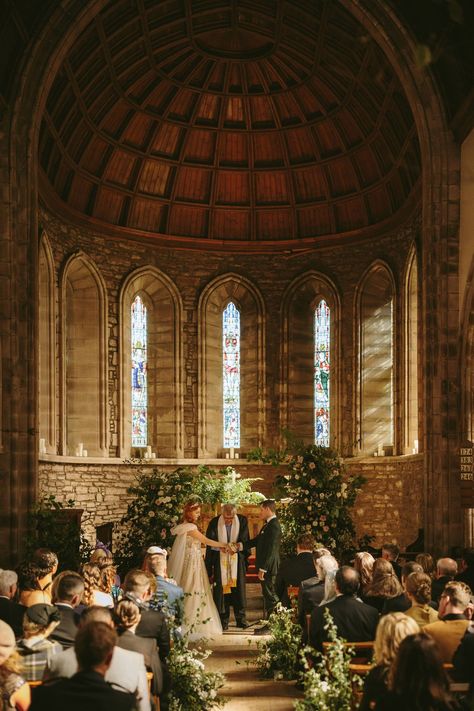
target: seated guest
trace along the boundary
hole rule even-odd
[[[416,557],[415,562],[421,565],[424,573],[428,575],[432,580],[435,575],[435,566],[433,558],[430,554],[426,553],[419,553]]]
[[[430,606],[431,596],[431,579],[426,573],[414,572],[409,575],[405,582],[405,591],[411,605],[405,614],[415,620],[421,629],[430,623],[438,620],[438,613]]]
[[[74,646],[74,641],[77,631],[77,614],[75,610],[80,604],[84,591],[84,582],[80,575],[72,571],[64,571],[57,576],[53,582],[52,591],[52,599],[58,610],[60,615],[60,623],[52,633],[50,638],[59,642],[64,649]]]
[[[157,589],[149,605],[154,609],[162,610],[167,615],[172,614],[179,620],[181,619],[182,609],[184,598],[184,591],[173,579],[168,577],[167,572],[167,551],[157,546],[148,547],[145,563],[148,572],[152,573],[155,577]]]
[[[44,602],[51,603],[51,589],[53,577],[56,573],[58,568],[58,557],[53,551],[47,548],[38,548],[34,553],[32,557],[32,563],[38,567],[38,581],[40,589],[45,593],[45,598]]]
[[[373,568],[375,560],[373,556],[368,552],[362,551],[364,552],[357,552],[354,557],[354,568],[359,573],[360,579],[360,591],[363,596],[367,588],[372,582],[373,572]]]
[[[449,681],[438,654],[435,642],[429,636],[422,633],[410,635],[401,641],[395,660],[389,674],[389,693],[379,701],[376,707],[377,711],[456,711],[464,707],[453,698],[449,690]]]
[[[25,608],[35,604],[50,603],[50,595],[48,591],[44,591],[40,588],[39,581],[40,568],[32,562],[28,561],[20,564],[17,569],[18,579],[18,585],[19,601]]]
[[[308,533],[304,533],[298,537],[296,548],[296,556],[282,560],[279,567],[275,583],[275,589],[279,599],[282,604],[287,607],[291,607],[290,601],[287,590],[289,586],[300,587],[301,581],[314,577],[316,572],[313,560],[313,552],[315,545],[314,537]]]
[[[401,582],[401,567],[397,561],[399,556],[400,551],[399,547],[395,544],[391,543],[387,543],[382,546],[381,554],[381,558],[391,563],[397,577]]]
[[[474,548],[468,548],[464,550],[462,560],[462,570],[455,576],[455,580],[464,583],[469,586],[471,590],[474,590]]]
[[[150,711],[150,703],[146,670],[144,656],[140,653],[123,649],[116,645],[113,652],[112,662],[105,675],[105,680],[113,685],[123,687],[123,689],[135,695],[137,699],[138,711]],[[60,678],[70,678],[79,670],[74,646],[70,648],[54,656],[44,673],[43,679]],[[87,624],[100,622],[114,628],[111,609],[96,606],[84,609],[79,621],[79,629]]]
[[[96,605],[112,608],[114,607],[114,601],[110,592],[107,592],[104,584],[104,580],[100,567],[94,564],[87,563],[82,566],[81,572],[84,582],[84,590],[82,598],[82,602],[86,607]]]
[[[330,554],[320,558],[317,570],[318,570],[324,582],[324,595],[320,605],[326,604],[336,598],[337,594],[335,581],[336,573],[339,567],[338,561]]]
[[[0,570],[0,619],[7,623],[14,631],[16,637],[22,637],[23,616],[25,611],[25,607],[15,602],[14,599],[17,589],[17,585],[18,577],[16,571],[6,570]]]
[[[29,708],[31,699],[29,686],[21,674],[21,661],[17,651],[15,649],[15,635],[12,628],[4,621],[0,619],[0,708],[7,710],[10,709],[17,709],[17,711],[25,711]]]
[[[446,585],[453,580],[454,580],[457,573],[457,562],[451,558],[440,558],[437,562],[435,577],[432,583],[432,600],[438,603],[441,595]]]
[[[138,705],[133,694],[114,688],[104,680],[105,675],[111,664],[116,640],[116,632],[108,625],[102,622],[88,623],[79,630],[75,640],[75,649],[79,670],[73,677],[67,679],[51,680],[34,689],[31,707],[31,711],[53,711],[57,709],[64,709],[68,711],[83,711],[88,709],[95,711],[131,711]]]
[[[306,642],[307,636],[306,631],[307,627],[306,622],[306,615],[310,614],[315,607],[319,606],[324,597],[325,591],[325,580],[328,562],[330,562],[331,569],[333,569],[332,561],[336,562],[334,568],[336,570],[338,566],[337,561],[333,558],[328,550],[324,548],[320,548],[313,552],[313,559],[316,575],[307,579],[302,581],[299,589],[298,600],[298,621],[304,631],[304,641]]]
[[[149,601],[151,597],[150,580],[145,572],[137,569],[128,572],[123,582],[124,596],[137,604],[140,610],[141,618],[135,632],[139,637],[151,638],[156,640],[161,661],[164,662],[169,653],[170,647],[170,635],[165,615],[162,611],[149,609]]]
[[[364,683],[363,696],[358,711],[368,711],[375,708],[380,701],[388,692],[388,674],[402,640],[409,635],[419,633],[419,628],[416,622],[401,612],[387,614],[381,618],[377,628],[374,647],[374,658],[375,665],[365,678]]]
[[[469,625],[464,613],[470,602],[470,589],[463,583],[453,581],[446,586],[440,598],[438,614],[440,619],[425,626],[423,631],[436,641],[442,663],[451,663],[454,653],[459,645]]]
[[[348,566],[342,566],[336,573],[335,580],[337,596],[333,601],[315,608],[311,614],[310,631],[309,636],[311,645],[321,652],[322,644],[327,638],[324,613],[327,608],[331,614],[339,636],[350,642],[374,640],[379,617],[376,609],[362,602],[356,597],[359,587],[359,575],[354,569]]]
[[[30,681],[41,680],[45,668],[50,661],[52,656],[61,652],[62,648],[58,642],[48,639],[49,636],[59,624],[60,616],[57,607],[45,604],[35,604],[25,610],[23,625],[23,636],[16,645],[22,659],[25,680]]]
[[[392,612],[405,612],[411,607],[411,603],[406,594],[406,580],[411,573],[415,572],[422,573],[423,569],[421,565],[413,561],[409,561],[402,566],[401,571],[401,579],[402,587],[404,592],[403,596],[398,596],[394,598],[389,598],[385,600],[382,610],[382,614],[386,614]]]
[[[374,562],[372,583],[367,587],[365,593],[361,596],[365,603],[374,607],[380,613],[382,613],[386,600],[393,600],[398,598],[398,602],[403,601],[404,596],[403,589],[395,572],[391,563],[387,560],[383,558],[379,558]]]
[[[150,638],[138,637],[135,633],[141,618],[140,610],[136,604],[129,600],[123,600],[118,603],[115,612],[115,617],[118,635],[118,640],[117,644],[120,648],[140,653],[143,655],[146,667],[153,673],[153,690],[156,695],[161,695],[163,688],[163,671],[161,661],[159,657],[155,640]]]
[[[98,541],[89,561],[92,565],[98,566],[101,572],[101,590],[112,595],[114,601],[118,601],[121,592],[120,587],[120,578],[114,565],[111,551],[105,545]]]

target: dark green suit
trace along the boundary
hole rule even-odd
[[[244,550],[256,547],[256,564],[257,570],[265,570],[264,580],[260,581],[264,600],[264,606],[267,616],[272,612],[279,600],[275,590],[275,582],[280,560],[280,552],[281,530],[278,519],[276,517],[266,522],[256,537],[250,540],[244,544]]]

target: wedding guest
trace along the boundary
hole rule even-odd
[[[50,603],[51,601],[51,589],[53,578],[57,571],[58,567],[58,558],[55,552],[47,548],[37,548],[33,554],[32,559],[32,563],[38,567],[38,581],[40,589],[45,593],[46,597],[45,602]]]
[[[415,561],[421,565],[425,574],[427,574],[432,580],[435,576],[435,566],[434,561],[431,555],[427,553],[421,553],[416,556]]]
[[[434,640],[424,633],[407,636],[400,644],[397,655],[390,670],[388,684],[390,692],[377,703],[377,711],[442,711],[456,711],[464,707],[461,703],[454,699],[449,690],[449,680],[444,670]]]
[[[22,633],[23,617],[26,607],[15,602],[14,598],[16,594],[18,577],[16,572],[11,570],[0,570],[0,619],[7,623],[14,631],[16,638],[21,637]]]
[[[335,580],[337,571],[339,568],[339,564],[335,557],[330,554],[320,558],[317,564],[317,569],[319,574],[324,582],[324,593],[323,598],[320,603],[320,605],[324,605],[334,600],[337,595],[337,589]]]
[[[327,556],[328,561],[332,559],[330,552],[324,548],[318,548],[313,553],[313,559],[316,575],[301,582],[298,597],[298,621],[304,632],[304,642],[306,641],[307,631],[306,616],[311,613],[313,609],[321,603],[324,597],[325,591],[326,564],[322,559]],[[337,560],[335,570],[338,567]]]
[[[404,594],[393,598],[387,598],[384,603],[382,610],[382,614],[386,614],[390,612],[406,612],[411,606],[411,602],[408,598],[406,592],[406,580],[411,573],[415,572],[422,573],[423,569],[422,566],[414,561],[408,561],[401,567],[401,579],[403,591]],[[435,605],[433,609],[438,608]]]
[[[364,679],[363,696],[358,711],[368,711],[375,708],[380,701],[388,692],[388,674],[402,640],[409,635],[415,634],[420,631],[417,623],[411,618],[400,612],[394,612],[382,617],[377,627],[374,646],[374,658],[375,665]]]
[[[213,598],[221,620],[223,630],[228,630],[231,606],[234,613],[236,626],[243,629],[248,627],[246,619],[246,575],[248,563],[248,551],[237,551],[233,554],[213,546],[206,546],[205,562],[208,575],[213,584]],[[207,528],[206,535],[208,539],[216,539],[225,543],[244,545],[249,540],[248,521],[246,516],[237,513],[237,507],[233,504],[228,503],[222,505],[222,514],[211,519]]]
[[[382,613],[385,601],[389,599],[399,598],[402,599],[404,595],[402,587],[396,575],[391,562],[383,558],[379,558],[374,562],[372,583],[368,586],[362,598],[365,602],[375,608],[380,613]]]
[[[374,640],[379,617],[376,609],[362,602],[356,597],[359,589],[359,574],[349,566],[342,566],[336,573],[335,580],[337,597],[326,605],[321,605],[312,611],[309,636],[311,645],[318,651],[322,651],[322,644],[327,638],[326,623],[324,614],[327,608],[331,614],[339,636],[350,642],[361,641],[370,641]]]
[[[464,550],[462,560],[462,570],[455,576],[455,580],[464,583],[469,586],[471,590],[474,590],[474,548],[468,548]]]
[[[27,561],[20,564],[17,569],[18,579],[18,583],[19,603],[25,607],[36,604],[45,603],[50,604],[50,595],[47,591],[43,591],[39,584],[39,579],[40,570],[38,566],[31,561]]]
[[[401,567],[397,561],[400,553],[400,549],[396,544],[390,543],[385,543],[382,547],[381,554],[381,558],[385,559],[391,563],[394,571],[400,582],[401,580]]]
[[[124,597],[131,600],[137,604],[140,610],[141,618],[135,633],[139,636],[156,640],[160,658],[165,663],[170,650],[170,634],[165,615],[162,611],[149,609],[149,601],[151,597],[150,582],[148,576],[145,572],[138,569],[133,569],[126,574],[123,584]]]
[[[469,620],[465,617],[464,613],[469,604],[471,592],[468,586],[460,582],[453,581],[446,586],[440,598],[438,614],[440,619],[425,626],[423,631],[434,639],[437,644],[442,663],[451,663],[454,653],[459,645],[469,625]]]
[[[1,702],[0,708],[7,710],[12,709],[19,711],[27,711],[31,702],[30,688],[21,673],[22,668],[20,656],[15,649],[15,635],[12,628],[4,621],[0,619],[0,701]]]
[[[25,612],[23,624],[23,636],[17,644],[18,651],[22,658],[25,680],[30,681],[41,680],[45,669],[52,656],[61,652],[62,648],[58,642],[48,639],[50,635],[59,624],[60,616],[56,607],[48,604],[37,604],[29,607]]]
[[[60,623],[52,633],[50,638],[59,642],[64,649],[73,647],[75,638],[77,633],[77,626],[78,616],[76,611],[81,601],[84,591],[84,582],[80,575],[72,571],[64,571],[54,578],[52,589],[52,599],[58,610],[60,615]]]
[[[430,606],[431,596],[431,578],[425,573],[414,572],[409,575],[405,582],[405,591],[411,605],[405,614],[415,620],[421,629],[430,623],[438,620],[438,613]]]
[[[292,607],[287,590],[289,586],[299,587],[302,581],[314,577],[316,572],[313,557],[313,552],[315,545],[315,541],[312,535],[308,533],[304,533],[298,537],[296,548],[296,556],[282,560],[276,577],[275,588],[277,594],[282,604],[287,607]]]
[[[354,568],[359,573],[360,579],[360,591],[363,596],[367,588],[372,582],[373,572],[373,568],[375,561],[374,557],[368,552],[363,551],[361,552],[357,552],[354,557]]]
[[[450,582],[455,579],[458,568],[457,563],[454,559],[447,557],[438,559],[437,564],[435,578],[432,583],[432,600],[438,603],[441,595],[446,585]]]
[[[122,600],[118,604],[115,610],[115,618],[118,636],[117,646],[123,649],[140,653],[143,655],[147,669],[153,673],[153,693],[159,696],[163,690],[163,668],[159,657],[155,639],[140,637],[136,635],[136,630],[141,618],[140,608],[130,600]]]
[[[113,653],[112,662],[105,675],[105,680],[111,684],[120,687],[133,694],[137,697],[138,711],[150,711],[150,697],[148,689],[147,673],[143,653],[123,649],[116,644]],[[74,646],[54,656],[45,670],[42,680],[65,678],[70,678],[78,672],[78,664]],[[83,628],[87,624],[104,623],[114,629],[114,624],[111,610],[103,607],[93,606],[83,610],[79,623],[79,629]]]
[[[97,565],[101,572],[101,589],[105,592],[111,594],[115,602],[118,601],[121,592],[120,587],[120,578],[114,565],[112,553],[104,544],[98,541],[89,561],[92,565]]]
[[[173,615],[178,622],[181,620],[184,597],[184,591],[173,579],[168,577],[167,572],[167,551],[157,546],[152,546],[148,548],[144,564],[145,566],[145,572],[149,572],[154,576],[156,584],[156,592],[152,597],[150,603],[151,608],[163,611],[166,616]]]
[[[111,593],[106,591],[104,584],[104,579],[101,570],[98,565],[87,563],[82,566],[82,577],[84,581],[84,591],[82,599],[82,603],[87,606],[97,605],[112,608],[114,607],[114,601]]]
[[[79,667],[79,671],[71,678],[57,680],[50,680],[34,689],[31,707],[31,711],[53,711],[57,709],[66,709],[70,711],[98,710],[113,709],[113,711],[129,711],[136,710],[137,703],[134,695],[115,689],[105,681],[105,675],[111,664],[116,640],[116,632],[108,625],[102,622],[88,623],[78,632],[75,642],[75,650]]]

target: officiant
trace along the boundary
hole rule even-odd
[[[237,627],[244,629],[248,627],[246,619],[246,575],[249,553],[244,551],[233,553],[216,548],[207,547],[205,561],[208,574],[213,586],[213,597],[221,618],[222,625],[224,630],[228,629],[231,605],[233,608]],[[237,507],[233,504],[222,504],[222,514],[213,518],[208,525],[206,536],[222,542],[245,544],[249,539],[248,521],[245,516],[237,513]]]

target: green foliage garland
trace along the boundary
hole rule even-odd
[[[288,472],[277,477],[275,482],[277,495],[281,500],[281,507],[279,513],[283,536],[283,553],[289,555],[294,553],[298,536],[306,532],[312,533],[320,544],[338,553],[352,547],[355,533],[354,525],[349,511],[354,505],[357,494],[365,481],[364,477],[347,475],[337,453],[330,449],[314,445],[310,445],[293,454],[288,461]]]
[[[253,662],[259,670],[260,676],[264,678],[287,679],[296,679],[299,661],[298,656],[302,631],[300,626],[293,621],[294,611],[284,607],[279,603],[269,618],[268,623],[271,639],[257,642],[258,655]]]

